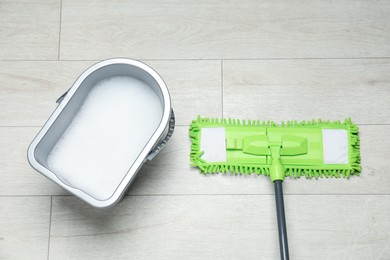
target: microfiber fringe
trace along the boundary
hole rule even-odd
[[[349,138],[349,144],[352,148],[352,153],[351,151],[350,158],[351,170],[350,174],[359,175],[361,171],[361,166],[360,164],[361,162],[360,147],[359,130],[357,126],[351,122],[351,119],[347,119],[350,133]]]
[[[295,120],[289,121],[283,121],[278,124],[270,120],[266,121],[256,120],[245,120],[226,118],[220,119],[222,118],[202,118],[198,116],[197,119],[192,121],[191,125],[194,124],[223,125],[227,126],[231,125],[242,126],[250,126],[273,127],[307,127],[314,126],[312,127],[333,126],[337,125],[341,126],[345,125],[346,126],[353,126],[357,129],[356,125],[352,124],[351,120],[350,118],[346,119],[342,123],[340,120],[334,121],[326,120],[317,119],[319,120],[304,121],[306,120],[300,121]]]
[[[338,126],[349,130],[349,144],[351,148],[350,157],[350,169],[323,169],[319,167],[312,166],[311,168],[303,167],[286,167],[286,176],[297,178],[304,176],[307,178],[333,177],[338,178],[343,177],[347,178],[351,175],[357,175],[361,172],[360,143],[357,125],[353,124],[350,117],[343,122],[339,121],[325,121],[321,120],[301,121],[288,121],[277,124],[273,121],[247,120],[208,118],[203,118],[199,117],[191,122],[189,131],[191,142],[191,150],[190,157],[191,165],[199,167],[200,171],[205,174],[216,173],[251,174],[264,175],[269,176],[269,166],[265,165],[257,166],[252,166],[236,164],[220,163],[208,163],[201,158],[203,151],[200,151],[200,129],[203,124],[210,125],[219,125],[223,126],[230,125],[246,126],[277,127],[333,127]]]

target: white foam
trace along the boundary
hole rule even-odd
[[[97,83],[86,98],[78,113],[48,156],[47,162],[49,167],[58,177],[71,186],[80,189],[96,199],[105,200],[112,195],[160,123],[163,111],[162,104],[156,93],[146,84],[136,79],[129,77],[113,77]]]
[[[348,164],[348,138],[348,134],[347,130],[341,129],[323,129],[322,132],[323,140],[323,144],[324,164]]]

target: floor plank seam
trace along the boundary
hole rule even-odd
[[[124,197],[164,197],[173,196],[171,197],[178,196],[273,196],[275,193],[268,193],[264,194],[137,194],[127,195]],[[336,193],[318,193],[314,194],[302,193],[286,193],[283,195],[292,196],[389,196],[390,193],[352,193],[348,194]],[[76,197],[75,195],[0,195],[0,198],[15,198],[48,197]]]
[[[224,85],[223,78],[224,80],[223,69],[223,60],[221,60],[221,107],[222,113],[221,118],[224,118]]]
[[[59,36],[58,51],[58,61],[60,61],[60,56],[61,44],[61,40],[62,24],[62,8],[63,10],[62,6],[63,2],[62,4],[63,1],[61,0],[60,3],[60,14],[59,29]]]
[[[169,196],[221,196],[274,196],[274,193],[269,193],[265,194],[148,194],[130,195],[126,195],[126,197],[145,197],[162,196],[160,197]],[[283,195],[290,196],[366,196],[364,195],[371,196],[386,196],[390,195],[390,193],[355,193],[347,194],[335,193],[331,194],[325,193],[310,194],[306,193],[286,193]]]
[[[51,200],[50,201],[50,211],[49,224],[48,241],[47,258],[47,260],[49,260],[50,254],[50,248],[51,232],[51,225],[52,215],[53,209],[52,211],[53,201],[53,196],[50,196]]]
[[[278,60],[282,61],[287,60],[285,61],[298,60],[385,60],[390,59],[390,57],[354,57],[356,58],[348,57],[341,57],[319,58],[310,57],[306,58],[298,58],[300,57],[292,58],[208,58],[210,59],[204,58],[199,59],[193,58],[182,58],[172,59],[164,58],[158,59],[138,58],[134,57],[133,59],[144,61],[222,61],[220,60],[227,61],[269,61]],[[79,59],[81,60],[73,59],[0,59],[0,62],[49,62],[58,61],[81,62],[97,62],[102,59]]]
[[[265,60],[263,61],[272,60],[288,60],[286,61],[293,60],[360,60],[383,59],[390,59],[390,57],[389,57],[383,56],[385,57],[322,57],[324,58],[318,57],[295,57],[289,58],[285,57],[279,58],[263,58],[259,57],[255,58],[155,58],[157,59],[149,58],[133,58],[137,60],[150,61],[187,61],[185,60],[192,61],[217,61],[221,60],[228,61],[248,61]],[[62,59],[62,61],[80,61],[82,60],[66,59]],[[97,61],[100,59],[85,59],[81,61]]]
[[[26,125],[22,126],[12,125],[0,125],[0,128],[40,128],[44,126],[42,125]],[[358,126],[389,126],[390,124],[390,123],[388,124],[361,124],[357,123]],[[175,127],[189,127],[189,124],[176,124]]]

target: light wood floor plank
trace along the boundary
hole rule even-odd
[[[1,0],[0,5],[0,60],[52,60],[58,58],[60,25],[60,0],[40,1],[42,0]]]
[[[0,126],[39,126],[43,125],[55,108],[57,98],[70,88],[79,75],[90,66],[96,62],[92,61],[79,61],[27,62],[0,62],[0,108]],[[221,93],[221,68],[220,61],[148,61],[145,62],[155,69],[162,77],[169,88],[176,117],[176,125],[188,125],[193,118],[200,114],[216,117],[222,116]]]
[[[27,149],[32,140],[40,129],[36,127],[0,127],[0,179],[0,196],[25,195],[57,195],[68,194],[66,191],[45,177],[34,170],[29,164],[27,158]]]
[[[0,259],[30,260],[31,259],[47,259],[50,219],[51,197],[0,197]]]
[[[106,259],[114,257],[120,259],[278,259],[279,255],[274,197],[269,195],[255,196],[236,196],[136,196],[126,197],[124,201],[116,207],[108,210],[93,209],[74,197],[54,197],[50,250],[50,259]],[[384,260],[390,257],[389,237],[390,223],[388,216],[390,212],[390,196],[301,196],[287,195],[285,199],[291,259],[380,259]]]
[[[190,143],[188,135],[188,127],[177,127],[172,138],[167,145],[153,161],[146,163],[140,171],[137,179],[130,189],[128,194],[139,195],[161,194],[165,195],[186,194],[273,194],[273,187],[268,177],[263,176],[245,175],[240,176],[227,174],[201,175],[197,168],[191,167],[189,161]],[[390,168],[388,161],[390,157],[390,142],[387,136],[390,131],[390,126],[361,126],[361,151],[363,171],[359,177],[353,175],[350,179],[321,178],[317,180],[303,178],[297,179],[287,178],[285,182],[285,193],[290,194],[389,194],[390,186],[390,179],[388,175]],[[36,127],[0,127],[0,135],[8,138],[0,138],[0,191],[0,195],[55,195],[68,194],[67,192],[32,169],[26,159],[27,148],[34,136],[40,129]]]
[[[47,62],[19,61],[12,61],[0,62],[0,105],[2,108],[0,111],[0,126],[42,126],[46,121],[57,106],[56,101],[61,95],[69,89],[80,74],[94,62],[66,62],[51,61]]]
[[[390,79],[390,60],[374,60],[303,60],[251,61],[224,61],[223,65],[224,85],[224,116],[233,118],[267,120],[273,120],[277,122],[284,120],[308,120],[320,118],[326,120],[342,120],[350,116],[356,124],[390,124],[390,89],[389,85]]]
[[[140,59],[150,58],[159,59],[202,59],[206,58],[223,59],[287,58],[372,57],[390,56],[389,36],[390,6],[389,1],[361,1],[345,0],[334,2],[304,0],[291,2],[281,0],[271,1],[246,0],[241,2],[212,0],[192,1],[131,1],[122,0],[104,2],[96,0],[81,1],[73,0],[63,0],[61,47],[61,59],[101,59],[114,56],[128,56]]]

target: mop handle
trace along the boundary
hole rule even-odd
[[[280,252],[281,260],[289,260],[289,254],[287,236],[287,232],[285,216],[284,204],[283,195],[283,187],[282,189],[283,181],[281,180],[274,180],[276,206],[277,216],[278,227],[279,239]]]

